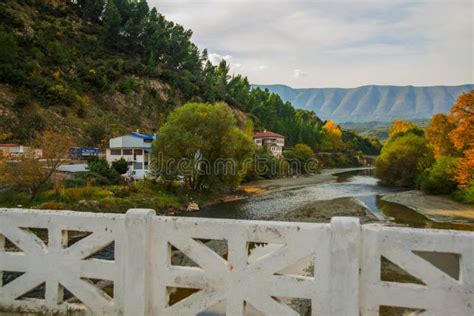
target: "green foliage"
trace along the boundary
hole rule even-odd
[[[86,179],[91,180],[94,184],[99,185],[103,185],[116,184],[120,182],[121,178],[119,173],[113,168],[111,168],[106,160],[102,158],[91,160],[88,163],[88,174],[86,175]]]
[[[267,90],[252,89],[246,77],[230,74],[228,65],[224,60],[218,65],[210,64],[206,50],[201,52],[191,40],[192,31],[168,20],[154,8],[150,10],[146,1],[110,0],[88,0],[66,1],[64,6],[53,6],[50,2],[8,0],[2,7],[0,29],[0,82],[9,84],[17,91],[28,91],[31,102],[59,114],[65,119],[58,124],[64,125],[66,130],[85,129],[85,133],[74,133],[81,136],[83,142],[93,145],[101,143],[103,136],[135,126],[143,129],[161,126],[164,117],[177,106],[191,101],[214,103],[222,101],[243,112],[252,119],[256,130],[266,128],[285,135],[287,147],[302,143],[318,150],[324,135],[321,121],[313,111],[297,110],[289,103]],[[11,140],[26,140],[41,128],[30,123],[20,129],[10,119],[6,128],[11,135]],[[110,124],[94,130],[86,120],[97,121],[92,115],[99,112],[110,119]],[[39,114],[41,124],[53,125],[54,114]],[[352,145],[365,152],[367,145],[361,139]],[[22,21],[22,16],[29,16],[28,29]],[[126,111],[119,107],[125,103],[130,107]],[[21,115],[19,110],[16,118],[22,122]]]
[[[250,157],[255,147],[251,139],[247,136],[237,127],[237,123],[230,108],[224,104],[210,104],[190,103],[176,109],[169,117],[166,123],[161,127],[158,140],[154,143],[152,155],[154,159],[153,170],[164,178],[174,180],[184,176],[186,187],[193,191],[205,191],[220,192],[235,188],[240,182],[242,175],[242,165],[245,159]]]
[[[320,168],[319,162],[315,159],[315,155],[311,148],[304,144],[298,144],[293,148],[284,152],[284,157],[288,160],[291,171],[298,174],[312,173],[319,172],[321,167]]]
[[[261,146],[263,147],[258,147],[251,159],[246,163],[244,181],[248,181],[266,179],[270,179],[289,174],[288,173],[288,168],[287,163],[285,159],[280,159],[274,156],[267,147]]]
[[[129,168],[127,161],[124,159],[122,158],[118,160],[112,162],[112,166],[111,167],[121,175],[125,174],[128,170],[128,166]]]
[[[6,33],[4,32],[0,32],[0,63],[12,63],[16,61],[19,56],[19,48],[15,37],[11,34]]]
[[[425,193],[432,194],[449,194],[453,192],[457,189],[457,183],[455,178],[455,174],[456,162],[455,158],[443,156],[436,160],[432,167],[424,171],[420,176],[418,182],[419,182],[419,186]]]
[[[462,203],[470,204],[474,204],[474,182],[468,186],[457,191],[453,193],[453,199]]]
[[[52,63],[56,64],[61,65],[65,64],[69,62],[69,56],[67,50],[65,49],[63,44],[56,40],[48,43],[47,48],[47,54],[50,56]]]
[[[362,137],[351,131],[343,131],[342,135],[342,139],[351,151],[356,152],[361,152],[367,155],[376,155],[380,154],[380,152],[382,145],[378,139],[373,137],[370,138]]]
[[[391,138],[383,148],[380,155],[376,161],[376,175],[382,182],[386,184],[404,187],[414,187],[418,173],[426,168],[428,157],[432,157],[432,153],[424,137],[411,133],[408,133]]]

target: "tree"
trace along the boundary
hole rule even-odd
[[[111,167],[121,175],[127,173],[128,169],[129,168],[128,163],[125,159],[122,158],[118,160],[112,162],[112,166]]]
[[[178,108],[171,113],[166,123],[160,128],[159,137],[153,145],[152,156],[152,169],[164,178],[173,179],[184,177],[186,188],[195,191],[223,191],[234,188],[240,183],[243,174],[241,169],[245,160],[250,157],[254,150],[255,146],[249,137],[244,134],[237,126],[237,122],[230,108],[224,103],[213,104],[189,103]]]
[[[100,22],[100,20],[105,4],[106,0],[78,0],[78,4],[81,9],[84,19],[89,20],[96,23]]]
[[[439,157],[433,165],[432,167],[424,171],[419,180],[421,190],[427,193],[432,194],[449,194],[453,192],[457,189],[457,183],[455,177],[456,160],[452,157]]]
[[[121,15],[116,5],[114,0],[108,0],[104,14],[103,21],[103,35],[104,39],[108,44],[110,46],[115,46],[115,47],[119,44],[120,40],[120,29],[122,21]]]
[[[342,140],[342,131],[340,127],[332,120],[328,120],[323,126],[324,136],[321,145],[321,151],[339,151],[344,148],[344,144]]]
[[[0,165],[0,172],[3,176],[0,179],[0,183],[13,187],[21,191],[29,192],[30,196],[30,201],[34,200],[44,186],[51,178],[61,165],[65,164],[69,148],[73,147],[73,141],[69,137],[59,133],[51,131],[47,131],[37,136],[32,143],[33,147],[42,150],[42,157],[37,155],[35,151],[31,151],[17,161],[8,162],[4,160]]]
[[[386,143],[376,161],[376,167],[375,172],[377,177],[385,184],[406,187],[414,187],[416,182],[417,175],[432,164],[432,153],[424,137],[411,133],[395,138]]]
[[[456,126],[453,122],[449,120],[448,116],[442,113],[434,115],[429,125],[425,129],[425,136],[430,145],[432,146],[435,159],[437,159],[443,156],[449,156],[453,154],[455,150],[452,142],[449,135],[453,131]]]
[[[458,158],[457,167],[456,178],[460,186],[466,186],[473,182],[474,182],[474,89],[468,93],[461,95],[451,110],[449,118],[457,126],[449,135],[456,149],[460,151],[461,157]]]
[[[94,178],[96,184],[105,185],[112,184],[116,184],[120,182],[120,174],[113,168],[109,164],[106,159],[101,158],[89,160],[87,168],[89,172],[87,176],[89,178]]]
[[[315,154],[310,147],[304,144],[297,144],[294,148],[289,150],[285,151],[284,156],[288,161],[292,172],[298,173],[299,174],[319,172],[320,167],[315,158]]]
[[[411,129],[416,128],[417,127],[413,124],[404,120],[400,120],[394,120],[389,130],[389,138],[391,138],[397,134],[399,133],[406,132]]]

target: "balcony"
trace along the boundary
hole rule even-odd
[[[309,301],[312,315],[378,315],[380,306],[397,306],[423,310],[430,315],[474,315],[474,233],[467,232],[389,227],[378,224],[360,225],[357,218],[333,218],[330,224],[227,220],[198,218],[158,217],[153,210],[130,210],[125,214],[105,214],[62,211],[40,211],[20,209],[0,209],[0,312],[20,312],[89,315],[194,315],[211,309],[217,304],[226,315],[246,315],[252,309],[267,315],[299,315],[287,303],[295,298]],[[448,253],[459,257],[459,274],[452,277],[415,253]],[[381,257],[388,259],[419,280],[420,284],[381,281]],[[311,263],[309,273],[299,274],[290,268],[301,262]],[[194,293],[180,301],[175,293]],[[225,246],[217,251],[212,242]]]

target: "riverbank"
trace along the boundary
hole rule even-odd
[[[323,169],[320,174],[305,175],[292,177],[271,179],[261,180],[249,182],[241,185],[238,189],[231,193],[226,194],[216,199],[204,204],[204,206],[208,206],[219,203],[226,202],[230,202],[242,200],[255,196],[269,194],[281,191],[291,190],[312,185],[324,184],[334,182],[337,178],[336,174],[346,172],[365,170],[370,170],[374,167],[357,167],[353,168],[345,168]]]
[[[385,194],[381,199],[386,202],[395,203],[409,208],[435,222],[446,223],[448,222],[453,223],[474,223],[474,205],[463,204],[455,201],[446,196],[439,196],[429,195],[417,190],[411,190],[413,191],[398,192]]]

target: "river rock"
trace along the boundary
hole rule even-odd
[[[186,210],[189,212],[192,212],[199,211],[199,205],[196,203],[193,202],[189,203]]]

